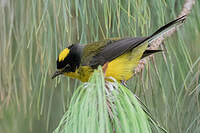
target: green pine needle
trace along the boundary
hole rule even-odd
[[[116,82],[106,82],[106,86],[105,84],[104,78],[100,68],[99,70],[95,71],[92,77],[89,82],[84,84],[77,88],[72,97],[68,111],[64,115],[58,126],[54,132],[55,133],[66,133],[70,132],[77,133],[114,133],[112,132],[119,133],[151,133],[150,125],[148,120],[149,116],[143,110],[141,106],[136,98],[130,90],[120,84]],[[151,119],[154,126],[157,128],[157,123]]]

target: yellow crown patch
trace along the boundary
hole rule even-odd
[[[67,48],[65,49],[60,53],[59,58],[59,62],[64,60],[67,56],[68,55],[70,50]]]

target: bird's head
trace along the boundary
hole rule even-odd
[[[80,48],[79,44],[75,44],[71,45],[63,50],[59,55],[58,59],[57,60],[57,71],[53,74],[52,79],[59,75],[64,74],[70,73],[71,72],[75,72],[78,67],[79,67],[81,59],[81,55]]]

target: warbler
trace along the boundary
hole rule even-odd
[[[115,38],[110,38],[103,40],[86,44],[73,44],[63,50],[59,55],[57,62],[57,71],[53,74],[52,79],[59,75],[63,74],[67,76],[81,80],[83,82],[87,82],[94,71],[98,66],[102,66],[107,63],[107,67],[105,73],[105,77],[111,77],[115,79],[120,82],[129,80],[134,74],[134,70],[138,65],[140,60],[145,57],[160,51],[162,50],[147,50],[151,42],[173,28],[182,24],[186,18],[186,16],[181,17],[176,19],[163,26],[151,35],[146,37],[137,37]]]

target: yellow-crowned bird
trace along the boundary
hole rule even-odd
[[[126,81],[130,79],[134,74],[134,70],[138,65],[139,61],[143,58],[147,56],[160,51],[161,50],[146,50],[149,46],[150,42],[151,42],[168,31],[177,26],[183,23],[186,17],[185,15],[181,17],[172,21],[160,28],[155,32],[151,35],[146,37],[138,37],[116,38],[109,38],[101,41],[84,44],[74,44],[64,49],[59,55],[57,62],[57,70],[51,78],[54,78],[59,75],[63,74],[70,77],[79,79],[83,82],[87,82],[95,69],[99,66],[103,66],[106,62],[107,68],[105,73],[105,77],[112,77],[119,81]]]

